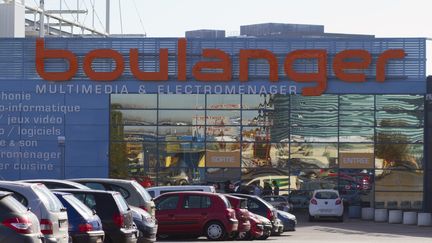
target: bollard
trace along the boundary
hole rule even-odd
[[[406,225],[416,225],[417,223],[417,212],[404,212],[403,215],[403,224]]]
[[[430,213],[418,213],[418,220],[417,225],[420,226],[432,226],[432,214]]]
[[[389,210],[389,216],[388,223],[393,224],[401,224],[403,220],[403,215],[402,210]]]
[[[374,214],[374,221],[377,222],[387,222],[388,220],[388,213],[387,209],[375,209]]]

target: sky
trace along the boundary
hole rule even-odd
[[[111,0],[111,33],[136,34],[146,33],[148,37],[183,37],[186,30],[205,29],[217,29],[226,30],[227,35],[239,35],[240,25],[273,22],[282,23],[317,24],[325,26],[325,32],[336,33],[372,34],[378,37],[425,37],[432,38],[432,0],[212,0]],[[105,23],[105,0],[62,0],[67,2],[69,8],[73,9],[79,1],[81,8],[91,9],[91,1],[95,3],[96,12],[95,24],[96,28],[102,30]],[[427,74],[432,75],[432,40],[428,44],[428,59]],[[91,10],[86,16],[81,16],[81,22],[84,18],[86,23],[91,25],[92,19]],[[47,6],[58,4],[59,0],[44,0]],[[29,5],[40,0],[25,0]]]

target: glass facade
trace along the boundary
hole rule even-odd
[[[257,181],[263,188],[268,183],[277,182],[280,188],[280,194],[289,194],[295,207],[305,207],[312,190],[322,188],[338,189],[347,203],[393,208],[421,208],[423,196],[424,142],[424,95],[366,95],[354,94],[334,95],[328,94],[315,97],[296,95],[283,95],[145,94],[111,94],[110,151],[110,177],[128,177],[143,181],[149,185],[222,184],[228,180],[244,188]]]

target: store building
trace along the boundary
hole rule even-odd
[[[86,38],[0,39],[0,175],[2,179],[99,177],[135,178],[146,185],[189,184],[200,183],[223,184],[228,180],[237,185],[259,182],[261,186],[277,181],[282,194],[289,194],[299,198],[298,208],[309,191],[320,188],[338,188],[348,202],[385,207],[425,208],[432,203],[431,189],[432,168],[428,153],[432,148],[428,142],[431,135],[431,107],[425,72],[425,38],[375,38],[371,36],[328,34],[315,25],[309,28],[300,25],[294,28],[293,36],[279,36],[266,32],[262,38],[252,38],[245,32],[243,37],[209,38]]]

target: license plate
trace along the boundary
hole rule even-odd
[[[324,213],[328,213],[332,211],[331,209],[320,209],[320,212]]]

